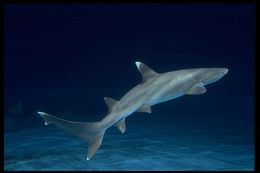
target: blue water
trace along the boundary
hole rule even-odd
[[[5,4],[4,37],[5,48],[4,61],[4,170],[221,170],[254,170],[255,141],[255,91],[254,59],[255,37],[255,5],[245,4],[147,4],[102,4]],[[42,111],[67,120],[88,122],[99,121],[107,115],[107,108],[103,97],[111,97],[118,100],[142,80],[135,65],[135,61],[141,61],[159,73],[190,68],[220,67],[229,69],[228,74],[218,81],[206,86],[207,92],[201,95],[185,95],[176,99],[152,106],[152,113],[135,113],[126,119],[126,132],[122,135],[116,127],[112,127],[106,131],[101,147],[90,161],[86,161],[87,143],[81,139],[74,137],[51,125],[45,126],[43,120],[36,112]]]
[[[136,113],[126,119],[126,130],[125,134],[121,134],[115,126],[106,131],[101,147],[90,161],[86,161],[87,146],[86,142],[80,139],[75,138],[52,126],[44,126],[44,123],[39,116],[41,124],[37,127],[22,129],[15,132],[6,132],[5,135],[4,165],[6,170],[254,170],[254,133],[252,112],[250,110],[253,98],[249,97],[234,97],[211,95],[205,96],[194,96],[195,98],[184,96],[168,103],[163,103],[152,108],[152,114]],[[199,102],[192,105],[198,107],[192,110],[192,106],[187,106],[191,111],[173,111],[179,107],[186,107],[180,102],[185,102],[192,104],[192,100]],[[237,114],[236,107],[245,106],[243,113],[243,121],[230,114]],[[213,105],[205,108],[204,104],[210,101]],[[212,113],[209,109],[215,109]],[[73,120],[73,116],[68,119]],[[227,106],[230,110],[226,110]]]

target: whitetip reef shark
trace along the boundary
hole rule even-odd
[[[157,73],[146,65],[140,62],[135,62],[137,67],[142,76],[142,82],[136,86],[127,93],[118,101],[115,100],[109,97],[105,97],[104,99],[108,107],[108,115],[98,122],[75,122],[62,119],[43,112],[37,112],[44,120],[46,125],[53,124],[62,129],[75,136],[82,138],[88,142],[88,147],[87,160],[90,160],[99,148],[106,130],[110,127],[114,125],[124,134],[126,128],[125,119],[134,112],[142,112],[151,113],[151,106],[163,102],[182,96],[186,94],[191,95],[196,95],[205,93],[206,91],[205,85],[218,81],[221,78],[228,73],[228,68],[199,68],[179,70],[163,73]]]

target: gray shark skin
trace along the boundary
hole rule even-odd
[[[221,78],[228,73],[228,68],[201,68],[187,69],[162,73],[157,73],[146,65],[140,62],[136,62],[136,65],[142,76],[142,82],[136,86],[127,93],[118,101],[108,97],[103,98],[108,106],[108,115],[98,122],[75,122],[62,119],[43,112],[37,112],[44,120],[46,125],[53,124],[73,135],[85,139],[88,143],[88,147],[87,160],[90,160],[99,148],[106,130],[110,127],[114,125],[119,129],[121,133],[124,133],[126,128],[125,119],[134,112],[142,112],[151,113],[151,106],[163,102],[182,96],[186,94],[191,95],[196,95],[205,93],[206,91],[205,85],[218,81]]]

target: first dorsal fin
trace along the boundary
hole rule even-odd
[[[104,99],[107,105],[109,110],[107,111],[110,113],[112,108],[117,102],[117,101],[109,97],[105,97]]]
[[[156,76],[159,74],[146,65],[140,62],[137,62],[135,63],[138,69],[142,76],[143,80],[144,83],[147,79],[148,79],[154,76]]]

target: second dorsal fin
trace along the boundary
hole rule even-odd
[[[117,102],[117,101],[109,97],[104,97],[104,99],[108,107],[108,112],[110,113],[112,108]]]
[[[150,78],[158,75],[159,74],[146,65],[140,62],[137,62],[135,63],[138,69],[142,76],[143,80],[143,82],[144,82]]]

